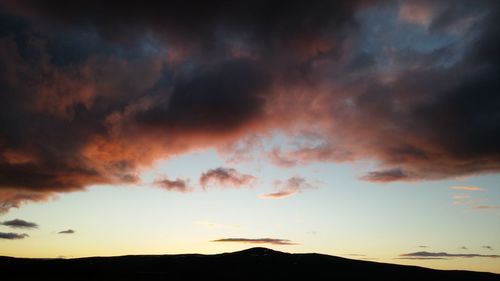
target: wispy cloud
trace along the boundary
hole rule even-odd
[[[425,245],[420,245],[417,247],[422,248],[429,248],[429,246]]]
[[[18,233],[6,233],[0,232],[0,239],[16,240],[23,239],[27,237],[29,237],[29,235],[25,233],[20,234]]]
[[[15,219],[13,220],[5,221],[1,223],[0,224],[6,226],[13,228],[20,228],[31,229],[38,228],[38,226],[36,223],[32,222],[25,221],[20,219]]]
[[[298,243],[296,243],[290,240],[286,239],[265,238],[249,239],[251,238],[222,238],[224,239],[220,239],[209,241],[212,242],[225,242],[240,243],[261,244],[286,245],[298,245]]]
[[[304,178],[298,176],[294,176],[285,181],[276,180],[273,184],[275,189],[278,191],[270,193],[260,195],[259,198],[270,199],[279,199],[289,197],[295,195],[295,194],[303,191],[303,190],[315,188],[317,187],[317,185],[309,182]]]
[[[464,206],[474,210],[482,210],[489,211],[500,210],[500,205],[494,205],[486,204],[486,200],[482,198],[474,198],[473,196],[466,194],[455,194],[450,197],[453,200],[452,204],[458,206]],[[483,191],[478,187],[473,187],[468,186],[464,187],[460,187],[462,191],[466,190],[467,191]]]
[[[465,246],[460,247],[459,249],[463,250],[467,250],[469,249]]]
[[[482,245],[482,248],[490,250],[493,250],[493,247],[488,245],[484,245],[483,247]]]
[[[219,168],[209,170],[201,175],[199,182],[202,187],[206,188],[207,185],[212,184],[220,186],[228,186],[235,187],[248,186],[252,186],[256,179],[254,176],[247,174],[243,174],[232,168],[217,167]]]
[[[481,210],[496,210],[500,209],[500,205],[477,205],[479,206],[475,206],[474,209]]]
[[[448,188],[454,190],[471,191],[483,191],[483,189],[477,186],[451,186]]]
[[[76,232],[72,229],[66,229],[68,230],[59,231],[58,234],[73,234]]]
[[[174,180],[171,180],[167,178],[162,178],[155,181],[154,184],[159,187],[166,190],[170,191],[174,191],[184,193],[191,191],[191,189],[189,186],[189,179],[180,179],[178,178]]]
[[[452,199],[456,200],[460,200],[467,199],[471,198],[471,196],[463,194],[457,194],[455,195],[454,196],[453,194]]]
[[[461,258],[473,258],[477,257],[482,258],[500,258],[500,255],[495,255],[473,254],[454,254],[443,252],[430,252],[422,251],[420,252],[415,252],[411,253],[401,254],[400,257],[407,258]]]

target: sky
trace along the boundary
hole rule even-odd
[[[500,5],[494,1],[413,1],[409,0],[365,1],[184,1],[174,4],[167,1],[123,1],[119,4],[104,1],[0,0],[0,255],[39,258],[128,255],[134,254],[219,253],[261,246],[292,253],[316,252],[356,259],[448,269],[500,272],[500,79]]]

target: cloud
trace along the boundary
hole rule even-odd
[[[482,258],[500,258],[500,255],[494,255],[472,254],[452,254],[444,252],[431,252],[421,251],[423,252],[418,252],[403,254],[400,255],[400,257],[409,258],[455,258],[453,257],[462,258],[473,258],[477,257]]]
[[[459,248],[463,250],[467,250],[469,249],[465,246],[461,246],[463,247],[461,247]]]
[[[286,5],[273,1],[217,1],[203,4],[190,0],[175,4],[159,1],[139,6],[135,1],[122,1],[118,10],[115,4],[98,1],[74,1],[54,4],[51,0],[34,1],[22,0],[1,2],[0,62],[0,213],[28,202],[43,202],[60,193],[82,191],[88,186],[103,184],[127,185],[139,183],[138,172],[159,160],[200,149],[225,147],[254,135],[272,136],[276,131],[294,140],[302,137],[304,130],[314,131],[307,142],[290,149],[277,149],[265,154],[276,165],[288,167],[318,162],[372,161],[375,168],[359,178],[376,182],[432,180],[500,172],[500,132],[498,125],[500,55],[496,51],[500,45],[500,5],[494,1],[476,1],[473,6],[467,1],[392,1],[295,1]],[[237,181],[229,180],[224,184],[239,185]],[[217,177],[207,177],[217,185]],[[247,152],[243,149],[237,153],[242,156]]]
[[[163,179],[156,180],[154,184],[159,187],[165,189],[169,191],[175,191],[184,193],[187,192],[191,191],[191,189],[189,186],[189,181],[187,178],[186,180],[177,178],[178,179],[172,180],[167,179],[169,178],[161,178]]]
[[[488,245],[484,245],[486,246],[482,246],[482,248],[490,250],[493,250],[493,247]]]
[[[410,175],[403,171],[399,168],[395,168],[393,169],[385,170],[381,171],[377,171],[369,172],[367,175],[360,177],[360,179],[373,182],[389,182],[403,180],[409,180],[413,177]]]
[[[0,239],[4,239],[15,240],[23,239],[27,237],[29,237],[29,235],[25,233],[20,234],[18,233],[8,233],[0,232]]]
[[[210,169],[204,173],[200,176],[199,183],[205,189],[207,185],[212,184],[224,187],[226,186],[235,187],[248,186],[252,186],[252,185],[256,179],[254,176],[240,173],[233,168],[229,168],[219,167],[220,168]]]
[[[449,188],[453,190],[472,191],[483,191],[483,189],[477,186],[450,186]]]
[[[452,198],[454,200],[462,200],[471,198],[471,196],[462,194],[455,194],[457,195],[453,195]]]
[[[478,205],[473,207],[475,208],[473,209],[480,210],[496,210],[500,209],[500,205]]]
[[[289,240],[285,239],[265,238],[254,239],[244,238],[222,238],[224,239],[220,239],[209,241],[212,242],[228,242],[241,243],[262,244],[285,245],[298,245],[298,244]]]
[[[399,14],[399,18],[404,21],[408,22],[422,25],[427,26],[431,23],[433,17],[431,8],[427,5],[422,5],[422,2],[414,1],[405,1],[400,4]]]
[[[55,197],[54,192],[36,192],[21,190],[10,189],[2,190],[0,186],[0,214],[5,213],[11,208],[18,208],[26,202],[44,202],[49,200]]]
[[[58,234],[73,234],[76,232],[72,229],[66,229],[68,230],[59,231]]]
[[[292,196],[307,189],[312,189],[317,187],[316,185],[309,182],[304,178],[298,176],[294,176],[283,182],[279,180],[274,180],[274,188],[278,191],[274,192],[260,195],[259,198],[270,199],[279,199]]]
[[[477,205],[479,206],[475,206],[474,209],[479,210],[495,210],[500,209],[500,205]]]
[[[1,223],[0,224],[3,225],[8,226],[12,228],[25,228],[29,229],[38,228],[38,225],[35,223],[26,221],[19,219],[15,219],[13,220],[5,221]]]
[[[429,246],[424,245],[420,245],[417,247],[422,248],[429,248]]]

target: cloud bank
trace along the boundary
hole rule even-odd
[[[366,160],[373,162],[375,168],[359,178],[376,182],[430,180],[500,171],[500,103],[498,74],[500,70],[500,7],[496,1],[363,1],[244,1],[183,1],[179,3],[156,1],[141,2],[126,0],[117,5],[111,2],[89,1],[20,0],[0,2],[0,213],[29,201],[44,202],[60,193],[78,191],[97,184],[136,184],[138,170],[152,165],[156,160],[202,148],[221,147],[252,135],[279,132],[291,138],[306,139],[291,149],[272,150],[267,156],[272,163],[286,167],[318,162],[351,162]],[[202,184],[246,185],[250,178],[240,178],[230,170],[214,170],[203,177]]]

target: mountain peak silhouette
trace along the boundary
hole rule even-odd
[[[236,254],[241,254],[253,256],[262,256],[280,254],[284,254],[283,252],[275,251],[275,250],[263,247],[255,247],[251,248],[236,252],[233,253]]]

